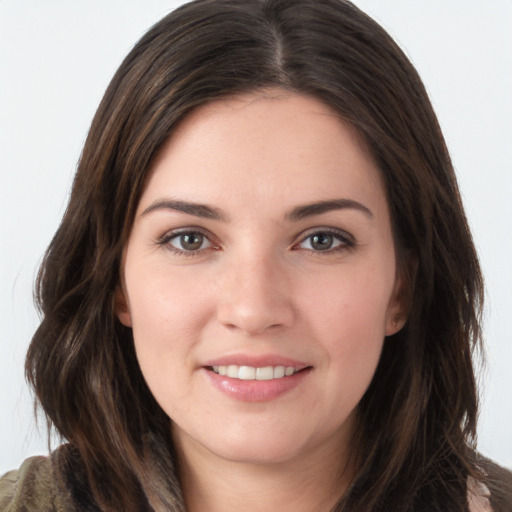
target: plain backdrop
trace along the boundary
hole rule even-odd
[[[64,211],[74,170],[93,114],[112,75],[131,47],[154,22],[183,2],[167,0],[0,0],[0,308],[0,473],[18,466],[26,456],[47,452],[45,432],[35,428],[31,396],[23,377],[24,355],[38,320],[32,304],[32,287],[37,268]],[[416,65],[425,82],[444,131],[453,159],[487,283],[486,334],[488,353],[487,371],[482,377],[482,408],[479,435],[479,450],[506,466],[512,467],[512,338],[509,325],[512,313],[512,0],[355,0],[357,5],[379,21],[395,38]]]

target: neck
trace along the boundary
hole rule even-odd
[[[290,461],[274,463],[255,463],[235,461],[216,456],[203,447],[196,445],[193,440],[181,437],[177,443],[181,483],[187,512],[224,512],[228,510],[243,510],[247,512],[261,512],[271,510],[302,512],[331,512],[349,485],[353,471],[349,468],[348,459],[338,450],[332,450],[332,445],[326,446],[324,450],[317,450],[313,453],[304,453]]]

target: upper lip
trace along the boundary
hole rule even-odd
[[[204,367],[223,366],[235,365],[238,366],[247,366],[257,368],[272,366],[275,367],[277,366],[292,367],[297,370],[301,370],[312,365],[309,365],[291,358],[275,354],[261,355],[234,354],[219,357],[205,362]]]

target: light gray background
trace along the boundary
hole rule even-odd
[[[182,1],[155,0],[0,0],[0,294],[1,335],[0,346],[0,474],[18,465],[29,455],[46,452],[46,438],[34,426],[31,397],[23,378],[23,357],[37,322],[31,295],[33,280],[42,255],[63,214],[74,169],[92,116],[114,71],[136,40],[153,24]],[[451,150],[487,282],[486,334],[488,347],[488,369],[482,380],[482,408],[479,436],[481,452],[512,468],[512,370],[512,339],[509,326],[512,313],[512,0],[356,0],[356,4],[383,24],[410,56],[426,83]]]

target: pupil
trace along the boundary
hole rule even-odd
[[[325,233],[320,233],[322,234],[317,234],[312,236],[311,244],[314,249],[320,250],[326,250],[331,248],[333,241],[333,236]]]
[[[191,233],[189,234],[185,234],[181,236],[181,244],[184,249],[193,251],[198,249],[201,247],[203,240],[203,235],[195,233]]]

